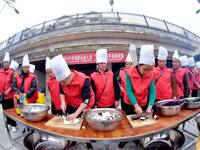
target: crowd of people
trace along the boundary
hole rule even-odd
[[[70,69],[62,54],[56,56],[51,59],[46,57],[45,69],[48,76],[47,82],[47,86],[50,92],[50,97],[52,104],[52,113],[56,115],[66,115],[68,120],[73,120],[78,117],[80,117],[85,109],[100,108],[116,108],[120,105],[127,115],[136,113],[139,114],[143,112],[152,112],[154,104],[157,101],[168,99],[179,99],[189,97],[197,97],[200,86],[200,62],[195,62],[194,57],[187,58],[187,55],[179,56],[178,51],[175,51],[172,58],[172,68],[167,68],[166,63],[168,56],[168,51],[165,47],[160,47],[158,53],[158,66],[155,67],[154,49],[154,45],[142,45],[140,51],[140,57],[138,63],[135,65],[133,58],[129,52],[125,62],[125,67],[120,69],[119,73],[117,76],[107,67],[108,63],[108,53],[106,49],[98,49],[96,52],[96,70],[89,76],[87,76],[83,73],[76,70]],[[16,61],[12,60],[11,64],[8,51],[4,56],[2,68],[0,71],[0,98],[3,109],[14,108],[14,102],[13,98],[16,94],[20,95],[25,94],[29,103],[35,103],[38,95],[38,82],[37,77],[34,73],[35,66],[29,63],[28,55],[25,55],[22,60],[21,71],[17,73],[16,70],[19,65]],[[16,132],[16,122],[9,118],[6,118],[12,132]]]

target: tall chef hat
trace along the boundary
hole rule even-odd
[[[24,55],[22,63],[22,67],[26,66],[30,66],[29,59],[28,55],[26,55],[28,54]]]
[[[31,64],[30,65],[29,71],[32,73],[34,73],[35,69],[35,65]]]
[[[139,64],[142,64],[153,65],[154,50],[154,46],[152,45],[142,45],[140,51],[140,55]]]
[[[181,63],[181,67],[182,66],[185,67],[183,66],[188,66],[188,59],[186,55],[182,56],[180,56],[179,59]]]
[[[190,67],[194,67],[195,66],[195,62],[194,57],[190,57],[189,59],[188,57],[188,66]]]
[[[200,69],[200,61],[199,61],[197,62],[196,63],[196,68]]]
[[[50,63],[51,61],[49,57],[46,57],[45,68],[46,70],[51,68]]]
[[[9,53],[7,51],[4,56],[3,62],[10,62],[10,60]]]
[[[62,54],[58,55],[53,58],[52,59],[50,63],[50,65],[55,76],[58,82],[59,81],[63,80],[68,77],[70,77],[68,76],[72,73],[71,72]]]
[[[96,52],[96,63],[107,63],[107,57],[108,57],[107,53],[107,49],[98,49]]]
[[[180,58],[177,50],[176,49],[173,55],[173,60],[175,58],[179,60],[180,60]]]
[[[19,65],[16,61],[12,60],[11,59],[10,68],[16,71],[19,66]]]
[[[132,62],[133,63],[130,53],[129,52],[126,58],[125,62]]]
[[[159,47],[158,58],[160,60],[167,60],[168,54],[168,53],[167,49],[163,47]]]

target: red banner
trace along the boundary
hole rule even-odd
[[[96,63],[96,53],[94,52],[82,52],[80,53],[75,53],[65,54],[63,55],[68,64],[87,64]],[[108,54],[108,62],[115,63],[121,62],[125,62],[126,56],[126,52],[124,51],[109,51]]]

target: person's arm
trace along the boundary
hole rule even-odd
[[[133,105],[137,104],[137,100],[135,96],[134,97],[134,93],[131,80],[127,72],[126,75],[126,88],[128,97],[132,105]]]
[[[114,83],[113,87],[114,85],[115,96],[115,100],[118,101],[119,101],[120,97],[120,87],[117,79],[114,75],[113,78],[113,85]]]
[[[37,88],[37,82],[35,78],[34,78],[31,83],[31,88],[26,92],[27,98],[30,98],[35,92]]]
[[[89,104],[91,95],[90,86],[90,80],[89,79],[85,79],[84,84],[81,91],[82,101],[84,103],[87,105]]]
[[[18,89],[17,85],[17,81],[15,77],[14,79],[13,77],[12,83],[11,87],[12,85],[12,90],[16,92],[18,93],[16,94],[20,94],[21,93],[20,89]]]
[[[174,75],[172,72],[171,77],[171,82],[172,94],[173,98],[177,98],[177,89],[176,80]]]
[[[188,78],[186,74],[185,73],[183,78],[184,92],[184,96],[185,98],[189,97],[190,93],[190,88],[188,82]]]
[[[148,104],[152,106],[153,106],[155,101],[156,95],[156,90],[155,86],[154,79],[153,79],[150,85],[149,90],[149,103]]]

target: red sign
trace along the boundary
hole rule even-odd
[[[65,54],[63,55],[68,64],[87,64],[96,63],[96,53],[94,52],[82,52],[80,53],[75,53]],[[121,62],[125,62],[126,56],[126,52],[124,51],[109,51],[108,54],[108,62],[115,63]]]

